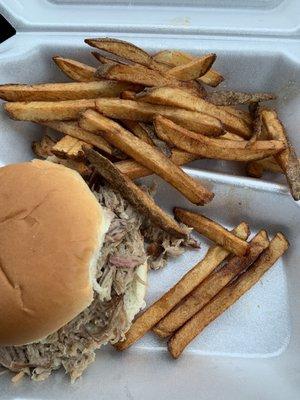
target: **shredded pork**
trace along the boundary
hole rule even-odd
[[[155,269],[159,268],[165,264],[169,256],[173,257],[182,253],[185,246],[190,245],[195,246],[195,242],[191,240],[174,239],[146,221],[116,192],[107,186],[102,186],[95,194],[101,204],[111,216],[111,223],[108,231],[97,263],[96,280],[94,287],[94,299],[91,305],[70,322],[53,334],[38,342],[29,345],[0,347],[0,364],[8,369],[17,373],[15,380],[19,380],[24,375],[28,375],[34,380],[40,381],[48,378],[52,371],[62,368],[69,374],[72,382],[77,379],[95,358],[95,351],[104,344],[117,342],[123,339],[132,322],[126,312],[124,305],[124,294],[136,280],[139,280],[135,268],[144,263],[148,257],[150,266]],[[154,244],[160,249],[156,254],[146,254],[146,248]]]

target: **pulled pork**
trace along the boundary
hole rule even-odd
[[[8,369],[17,373],[17,380],[25,374],[38,381],[48,378],[52,371],[62,368],[69,374],[73,383],[95,359],[95,350],[99,349],[103,344],[115,343],[123,339],[131,324],[133,316],[129,317],[126,312],[124,305],[124,296],[126,292],[135,281],[140,279],[136,273],[136,268],[145,262],[147,258],[144,242],[158,244],[160,251],[155,255],[148,256],[152,267],[156,269],[164,265],[168,256],[176,256],[181,254],[186,245],[195,245],[194,241],[175,239],[154,227],[139,214],[116,192],[107,186],[101,186],[99,190],[95,195],[112,220],[97,262],[96,277],[94,285],[94,299],[91,305],[70,322],[56,332],[38,342],[22,346],[14,346],[0,347],[0,364]]]

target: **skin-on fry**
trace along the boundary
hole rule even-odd
[[[123,126],[130,131],[136,136],[143,141],[151,145],[155,145],[154,144],[153,142],[143,127],[139,122],[130,120],[123,120],[121,121]]]
[[[236,134],[230,132],[226,132],[225,134],[220,136],[220,139],[232,140],[237,141],[245,141],[245,139],[244,139],[240,136]]]
[[[52,149],[52,153],[59,157],[63,158],[67,158],[75,160],[80,160],[84,158],[84,147],[87,148],[91,148],[92,146],[78,139],[72,137],[68,135],[66,135],[55,144]]]
[[[195,59],[196,57],[184,52],[168,50],[164,50],[156,54],[153,58],[158,62],[163,63],[170,67],[174,67],[186,64]],[[214,87],[218,86],[224,79],[221,74],[211,68],[206,74],[200,77],[199,81],[208,85]]]
[[[219,119],[221,121],[225,128],[245,138],[251,137],[252,131],[244,121],[220,108],[196,96],[194,96],[178,88],[160,87],[162,88],[154,88],[148,89],[136,95],[136,98],[140,101],[155,104],[178,107],[193,111],[205,113]]]
[[[119,97],[124,90],[131,90],[135,88],[131,85],[123,82],[104,80],[103,81],[85,82],[57,83],[38,84],[34,85],[12,84],[0,85],[0,98],[9,101],[52,101],[65,100],[88,99],[93,99],[99,97]]]
[[[60,70],[66,75],[70,78],[75,81],[82,82],[88,82],[97,80],[98,79],[94,76],[97,69],[93,67],[75,60],[65,58],[58,56],[53,56],[53,60]]]
[[[25,120],[37,122],[44,121],[52,121],[77,120],[81,113],[90,108],[95,108],[95,99],[89,99],[87,100],[83,99],[81,100],[72,100],[52,102],[43,102],[39,101],[33,102],[8,102],[4,104],[4,108],[12,119],[21,120]]]
[[[131,179],[135,179],[151,175],[153,172],[147,168],[133,160],[126,160],[122,161],[119,161],[114,164],[121,172]],[[170,159],[174,164],[179,165],[183,165],[192,161],[196,160],[198,157],[189,153],[184,152],[173,148],[172,152]]]
[[[247,145],[248,146],[252,146],[253,142],[254,143],[261,138],[262,134],[262,117],[261,112],[262,110],[259,104],[260,103],[254,103],[253,106],[253,113],[252,111],[253,119],[253,134]],[[248,106],[251,107],[252,105]]]
[[[113,145],[146,167],[150,169],[173,186],[187,198],[192,202],[199,205],[203,205],[212,200],[213,195],[210,191],[203,187],[200,183],[189,176],[181,169],[177,166],[159,150],[135,137],[133,134],[115,122],[92,110],[87,110],[82,116],[80,120],[80,125],[85,129],[91,128],[95,131],[97,131],[108,141]]]
[[[275,111],[271,110],[264,109],[262,112],[262,119],[265,126],[268,134],[271,139],[280,140],[285,144],[286,148],[284,151],[274,157],[278,163],[283,170],[290,188],[291,193],[295,201],[296,200],[300,200],[300,163],[297,157],[294,147],[290,143],[286,132]]]
[[[248,175],[255,178],[261,178],[263,175],[264,171],[266,171],[276,173],[283,173],[283,170],[274,158],[275,157],[270,157],[264,159],[247,163],[246,168],[247,175]]]
[[[248,111],[235,108],[232,106],[217,106],[220,108],[244,121],[248,126],[250,128],[252,127],[253,121],[251,116],[249,112]]]
[[[281,233],[277,233],[275,237],[271,241],[269,246],[246,272],[241,275],[234,281],[223,289],[203,308],[196,314],[180,329],[175,333],[173,337],[169,340],[168,347],[170,353],[174,358],[178,358],[181,354],[186,346],[198,335],[202,332],[205,327],[214,320],[239,299],[245,293],[253,286],[257,283],[264,274],[284,253],[288,249],[289,245],[286,239]]]
[[[119,191],[128,202],[134,206],[134,208],[150,219],[153,223],[172,235],[179,237],[186,237],[187,235],[186,231],[169,215],[161,209],[147,193],[137,186],[128,178],[119,171],[110,161],[93,150],[90,149],[86,151],[86,155],[91,164],[96,168],[97,172],[107,180],[113,188]]]
[[[97,60],[103,64],[123,64],[127,65],[132,63],[131,62],[127,60],[125,60],[121,58],[117,58],[116,56],[109,54],[104,55],[98,52],[91,52],[91,53]]]
[[[194,111],[190,111],[178,108],[151,104],[128,100],[116,99],[98,99],[96,102],[96,107],[100,112],[109,117],[119,119],[126,119],[144,122],[152,122],[155,115],[162,115],[177,123],[182,126],[205,135],[216,136],[222,134],[223,130],[221,122],[216,118],[203,113],[199,113]]]
[[[44,135],[40,141],[33,141],[32,144],[32,149],[35,155],[36,155],[41,158],[46,158],[49,156],[53,155],[52,150],[52,149],[55,144],[57,142],[47,135]]]
[[[185,64],[174,67],[167,71],[166,74],[169,76],[173,76],[179,80],[186,81],[193,80],[204,75],[211,67],[214,62],[216,58],[216,54],[211,53],[193,60]]]
[[[285,146],[283,142],[277,140],[259,141],[253,144],[251,147],[247,148],[247,141],[235,141],[209,138],[203,135],[189,131],[184,128],[161,116],[157,116],[154,120],[154,124],[158,137],[167,142],[185,151],[207,158],[219,159],[237,161],[249,161],[261,159],[277,153],[283,150]]]
[[[214,246],[208,250],[206,256],[182,277],[180,281],[153,304],[142,314],[136,319],[127,333],[125,340],[116,344],[115,346],[117,350],[125,350],[142,337],[145,333],[151,329],[181,301],[185,297],[191,292],[222,262],[228,257],[229,252],[223,248],[218,246]],[[244,237],[245,233],[247,234],[249,229],[247,223],[241,223],[235,228],[234,233],[237,235]]]
[[[81,161],[69,159],[61,158],[54,155],[51,156],[46,159],[51,162],[63,165],[78,172],[78,173],[84,177],[88,177],[91,175],[92,171],[90,167],[86,165],[86,163]]]
[[[93,38],[91,39],[85,39],[85,43],[100,50],[110,53],[122,58],[147,67],[154,69],[160,69],[159,63],[158,63],[145,51],[129,42],[123,41],[113,38]]]
[[[239,256],[244,256],[249,249],[249,244],[244,240],[240,239],[232,233],[217,223],[204,216],[199,213],[192,212],[176,207],[174,210],[174,214],[177,219],[185,224],[194,228],[197,232],[213,241],[217,244],[223,247],[232,253]]]
[[[272,100],[277,99],[275,95],[271,93],[250,93],[230,91],[217,91],[213,92],[210,92],[207,97],[207,100],[216,105],[222,106],[226,106],[244,104],[258,103],[259,102]]]
[[[221,290],[233,279],[247,269],[269,245],[269,240],[265,231],[261,231],[252,239],[249,253],[243,257],[236,256],[230,259],[226,265],[211,274],[192,292],[175,308],[160,321],[152,330],[161,337],[167,337],[171,335],[187,322],[192,317],[208,303]]]
[[[44,126],[46,126],[52,129],[75,138],[83,141],[94,146],[108,154],[118,157],[120,151],[116,151],[107,141],[100,136],[89,132],[80,128],[77,121],[53,121],[51,122],[46,122],[40,123]]]

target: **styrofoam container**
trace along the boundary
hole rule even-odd
[[[244,220],[249,222],[253,233],[265,227],[271,236],[279,230],[286,234],[291,244],[289,251],[263,278],[260,282],[206,329],[191,345],[177,362],[171,359],[166,350],[166,345],[150,333],[124,353],[118,353],[108,346],[99,351],[97,359],[80,380],[71,386],[64,373],[56,373],[43,383],[36,383],[26,379],[16,385],[11,384],[8,372],[0,377],[0,399],[8,399],[151,399],[229,399],[295,400],[300,398],[300,290],[299,203],[293,201],[283,178],[275,178],[270,174],[259,180],[245,177],[241,166],[232,163],[201,160],[190,164],[185,170],[197,179],[202,180],[215,192],[215,199],[205,207],[205,213],[230,228]],[[300,90],[300,3],[295,0],[285,1],[276,0],[230,1],[217,1],[191,0],[184,3],[177,1],[165,3],[154,1],[114,1],[108,2],[86,1],[0,0],[0,12],[16,26],[17,35],[0,45],[0,83],[62,81],[67,80],[51,61],[51,57],[57,54],[96,64],[83,40],[87,36],[112,36],[130,41],[152,52],[164,49],[181,49],[197,54],[214,51],[219,55],[215,67],[226,76],[223,88],[252,91],[274,91],[278,96],[276,106],[288,130],[291,140],[300,153]],[[32,140],[41,136],[42,130],[34,124],[12,121],[1,110],[0,121],[0,165],[31,159],[30,145]],[[190,251],[173,261],[163,270],[150,273],[148,305],[158,298],[204,255],[209,243],[201,238],[202,247],[200,252]],[[174,205],[196,209],[172,188],[158,179],[160,183],[156,201],[170,212]]]

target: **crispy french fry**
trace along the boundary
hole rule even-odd
[[[126,65],[131,64],[130,61],[115,57],[115,56],[110,54],[106,54],[104,55],[98,52],[91,52],[91,53],[97,60],[103,64],[124,64]]]
[[[109,117],[119,119],[126,119],[145,122],[152,122],[155,115],[163,115],[166,117],[182,126],[205,135],[216,136],[223,133],[223,129],[220,121],[216,118],[203,113],[171,107],[138,102],[136,101],[116,99],[98,99],[96,102],[96,107],[100,112]]]
[[[0,98],[9,101],[51,101],[66,100],[89,99],[93,99],[99,97],[119,97],[124,90],[131,90],[135,87],[131,85],[123,82],[104,80],[103,81],[85,82],[57,83],[51,83],[31,85],[15,84],[0,85]]]
[[[284,253],[288,248],[289,245],[285,237],[279,232],[271,241],[269,246],[259,257],[249,269],[230,284],[223,289],[203,308],[197,313],[180,329],[175,333],[173,337],[169,340],[168,347],[170,353],[174,358],[178,358],[186,347],[196,336],[200,334],[207,325],[214,320],[239,299],[245,293],[253,286],[257,283],[264,274]]]
[[[232,253],[239,256],[244,256],[249,249],[249,245],[246,241],[239,238],[219,224],[204,216],[199,213],[191,212],[180,208],[174,207],[174,213],[176,218],[185,224],[194,228],[197,232],[213,241],[217,244],[223,247]]]
[[[143,127],[139,122],[130,120],[121,120],[123,126],[130,131],[136,136],[144,142],[145,142],[151,145],[154,145],[153,141],[151,139]]]
[[[126,160],[122,161],[119,161],[114,164],[121,172],[131,179],[135,179],[151,175],[153,172],[147,168],[133,160]],[[175,149],[173,149],[171,153],[172,153],[170,158],[173,163],[177,165],[183,165],[192,161],[196,160],[198,157],[194,155]]]
[[[212,200],[213,194],[205,188],[197,181],[187,175],[183,170],[178,167],[158,150],[152,146],[142,141],[136,137],[130,132],[115,122],[92,110],[87,110],[82,116],[79,123],[85,129],[98,130],[105,139],[131,157],[160,176],[174,187],[193,203],[203,205]]]
[[[67,158],[75,160],[80,160],[84,158],[84,147],[92,148],[92,146],[78,139],[72,137],[68,135],[66,135],[61,139],[54,145],[52,149],[52,153],[61,158]]]
[[[179,80],[186,81],[193,80],[206,74],[206,72],[210,69],[216,58],[216,54],[208,54],[190,61],[190,62],[172,68],[167,71],[166,74],[173,77],[177,78]]]
[[[250,146],[262,137],[262,125],[263,127],[261,112],[262,110],[259,104],[260,103],[249,104],[249,108],[253,107],[252,115],[253,117],[253,134],[247,145],[248,146]]]
[[[32,149],[33,151],[38,157],[45,158],[45,159],[49,156],[53,155],[52,150],[52,149],[55,144],[57,142],[47,135],[44,135],[40,141],[33,141],[32,144]]]
[[[295,201],[296,200],[300,200],[300,163],[297,157],[294,147],[290,144],[289,139],[286,132],[275,111],[271,110],[264,109],[262,112],[262,119],[267,131],[270,138],[273,139],[282,141],[285,145],[286,149],[280,153],[276,154],[275,158],[278,163],[283,170],[290,188],[291,193]]]
[[[117,350],[125,350],[138,340],[151,329],[176,306],[179,302],[196,288],[216,267],[228,257],[229,252],[220,246],[214,246],[208,250],[206,256],[182,277],[180,281],[153,304],[142,314],[135,320],[126,335],[126,339],[122,342],[118,342],[115,346]],[[248,232],[248,225],[243,222],[236,227],[234,231],[235,235],[244,235],[244,232]]]
[[[58,56],[53,56],[53,60],[62,72],[64,72],[67,76],[75,81],[82,82],[88,82],[97,80],[98,79],[94,76],[97,69],[93,67],[75,60],[65,58]]]
[[[140,101],[167,106],[173,106],[189,110],[208,114],[220,120],[225,127],[227,129],[245,138],[251,138],[252,132],[248,125],[244,123],[244,121],[220,108],[198,97],[192,95],[178,88],[160,87],[162,88],[154,88],[148,89],[136,95],[136,98]]]
[[[187,235],[186,231],[169,215],[158,206],[150,196],[119,171],[110,161],[92,149],[86,151],[86,155],[91,164],[96,168],[97,172],[107,180],[113,188],[119,191],[125,199],[129,202],[140,212],[152,221],[156,225],[167,232],[177,237],[186,237]]]
[[[252,127],[253,121],[251,116],[249,112],[248,111],[235,108],[232,106],[217,106],[220,108],[244,121],[248,126],[250,128]]]
[[[240,136],[236,134],[230,132],[226,132],[226,133],[220,136],[219,138],[222,139],[238,141],[245,141],[245,139],[244,139]]]
[[[80,128],[77,121],[54,121],[50,122],[44,122],[40,124],[46,126],[52,129],[80,140],[94,146],[108,154],[113,155],[119,158],[119,151],[115,151],[115,149],[104,139],[100,136],[89,132]]]
[[[224,139],[217,139],[209,138],[203,135],[192,132],[184,128],[161,116],[157,116],[154,120],[154,124],[158,137],[182,150],[207,158],[237,161],[249,161],[261,159],[277,153],[283,150],[285,146],[283,142],[277,140],[259,141],[253,144],[251,147],[247,148],[247,141],[236,141]]]
[[[159,63],[158,63],[145,51],[136,46],[131,43],[113,38],[93,38],[91,39],[85,39],[85,43],[100,50],[113,54],[119,57],[150,68],[155,69],[160,69]]]
[[[158,53],[153,57],[157,62],[166,64],[170,67],[180,66],[188,63],[196,58],[196,57],[189,54],[178,51],[173,51],[165,50]],[[200,77],[199,80],[201,82],[214,87],[218,86],[224,79],[221,74],[214,70],[210,69],[206,74]]]
[[[61,158],[54,155],[47,157],[47,161],[51,161],[51,162],[63,165],[78,172],[78,173],[84,177],[88,177],[91,175],[92,171],[84,162],[76,160]]]
[[[37,122],[50,121],[73,120],[78,119],[81,113],[90,108],[95,108],[95,99],[81,100],[71,100],[52,102],[43,102],[39,101],[31,102],[8,102],[4,104],[4,108],[12,119],[21,120],[25,120]]]
[[[255,103],[277,99],[275,95],[271,93],[250,93],[230,91],[216,91],[214,92],[210,92],[207,97],[207,100],[216,105],[223,106],[227,106],[243,104],[248,104]]]
[[[250,243],[250,248],[249,252],[246,256],[240,257],[236,256],[230,259],[226,265],[211,274],[175,308],[160,321],[152,330],[161,337],[167,337],[171,335],[181,327],[210,301],[222,289],[233,279],[247,269],[269,245],[269,241],[266,232],[262,230],[254,237]]]
[[[247,163],[246,168],[247,175],[257,178],[261,178],[265,170],[266,171],[276,173],[283,173],[283,170],[274,158],[275,157],[269,157],[264,159]]]
[[[123,93],[122,91],[120,98],[121,96],[121,99],[127,100],[131,100],[135,101],[136,99],[135,94],[136,96],[136,93],[132,91],[124,91]]]

